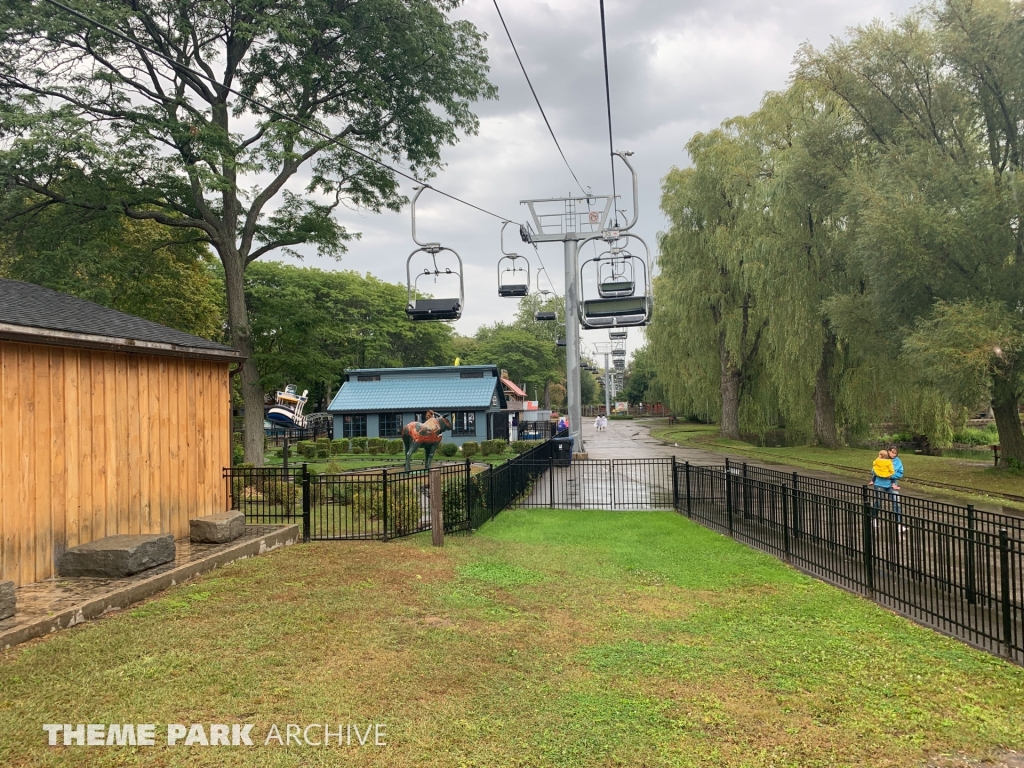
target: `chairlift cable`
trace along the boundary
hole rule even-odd
[[[610,85],[607,42],[605,11],[604,0],[599,0],[602,36],[607,111],[612,187],[612,204],[616,228],[618,224],[617,196],[614,157],[614,147],[612,125],[612,111],[610,97]]]
[[[184,65],[165,54],[57,0],[44,0],[49,4],[60,9],[73,16],[169,63],[172,69],[198,79],[204,80],[251,104],[256,106],[280,119],[291,123],[340,147],[353,154],[363,158],[404,178],[430,189],[447,198],[507,223],[518,223],[435,187],[407,172],[386,163],[339,140],[335,137],[294,117],[219,82],[213,77]]]
[[[588,194],[569,163],[554,132],[524,65],[499,6],[497,0],[492,0],[498,15],[520,67],[550,134],[567,168],[584,195]]]

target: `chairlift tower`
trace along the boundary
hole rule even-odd
[[[571,437],[578,452],[586,452],[582,435],[582,401],[580,377],[580,273],[577,265],[580,242],[599,238],[614,239],[634,226],[638,215],[638,180],[636,172],[629,160],[630,152],[615,152],[632,174],[633,216],[625,226],[619,226],[616,202],[611,195],[596,195],[576,197],[522,200],[520,204],[528,206],[532,226],[523,227],[522,234],[523,240],[532,244],[563,242],[565,278],[565,337],[568,411]]]

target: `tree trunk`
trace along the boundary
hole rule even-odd
[[[721,435],[726,438],[739,439],[739,415],[741,372],[736,370],[731,363],[730,356],[725,343],[725,335],[723,331],[720,335],[721,384],[720,389],[722,401],[721,416]]]
[[[224,265],[228,314],[232,345],[246,357],[241,367],[241,386],[244,409],[244,449],[245,461],[261,467],[264,462],[264,394],[260,382],[260,377],[254,361],[244,291],[244,267],[242,259],[233,248],[219,249],[223,265]]]
[[[551,400],[550,391],[550,382],[546,381],[544,385],[543,398],[544,405],[543,406],[544,410],[550,410],[551,406],[550,404]]]
[[[836,338],[826,327],[820,364],[816,376],[814,395],[814,443],[827,448],[835,449],[841,447],[836,425],[836,404],[832,384],[832,375],[836,351]]]
[[[1012,458],[1024,465],[1024,437],[1019,414],[1019,394],[1012,381],[1002,375],[996,374],[993,379],[993,394],[992,405],[999,437],[1001,449],[1000,454],[1004,461]]]

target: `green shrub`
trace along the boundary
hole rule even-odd
[[[494,450],[493,441],[489,440],[485,440],[480,443],[480,452],[482,456],[489,456],[493,454]]]
[[[953,442],[969,445],[987,445],[998,444],[998,433],[994,425],[983,429],[967,427],[954,433],[953,438]]]
[[[511,443],[511,449],[515,454],[520,455],[524,453],[537,444],[533,442],[521,440],[518,440]]]
[[[470,458],[480,452],[480,445],[475,441],[468,441],[463,443],[461,448],[464,458]]]
[[[329,458],[331,446],[331,442],[329,438],[319,438],[315,441],[316,449],[316,458]]]
[[[442,443],[437,450],[439,454],[444,457],[454,457],[458,452],[458,446],[453,443]]]
[[[387,442],[387,452],[391,455],[398,455],[403,453],[405,447],[402,439],[392,439]]]
[[[240,444],[236,444],[232,446],[232,465],[239,466],[244,462],[244,447]]]
[[[301,441],[296,444],[295,448],[298,455],[307,460],[313,460],[317,458],[317,445],[312,441]]]
[[[340,455],[349,453],[350,442],[348,439],[336,439],[331,441],[331,455]]]
[[[379,438],[371,438],[367,440],[366,451],[371,455],[377,455],[383,452],[381,450],[386,448],[386,440]]]
[[[351,439],[352,453],[359,454],[367,453],[367,443],[368,441],[366,437],[359,437]]]

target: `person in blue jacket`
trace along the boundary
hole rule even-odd
[[[896,445],[891,444],[888,449],[888,453],[893,463],[894,471],[888,492],[893,506],[893,509],[897,523],[901,523],[901,510],[899,502],[899,482],[904,474],[904,467],[903,463],[899,457],[899,450]]]

